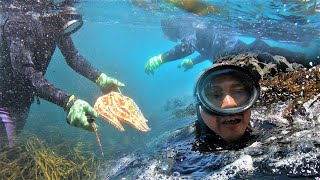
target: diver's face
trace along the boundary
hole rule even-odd
[[[239,114],[235,115],[225,116],[217,115],[213,115],[206,112],[200,107],[200,113],[202,118],[204,122],[207,126],[224,140],[228,142],[233,142],[239,140],[243,135],[250,121],[251,114],[251,110],[249,109]],[[228,108],[237,107],[240,102],[241,105],[241,101],[246,98],[247,92],[246,94],[245,89],[241,83],[241,82],[230,76],[221,76],[223,77],[216,78],[214,84],[212,95],[215,99],[221,108]]]

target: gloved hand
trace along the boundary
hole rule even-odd
[[[113,91],[117,92],[121,92],[119,88],[126,86],[124,84],[113,78],[107,76],[106,74],[102,73],[96,81],[96,84],[100,87],[101,91],[105,94],[107,94]]]
[[[163,64],[162,57],[161,53],[160,55],[156,56],[153,57],[149,59],[145,65],[144,69],[145,71],[145,73],[150,74],[154,74],[154,70],[159,67],[159,66]]]
[[[184,68],[184,71],[186,71],[193,68],[193,61],[190,59],[185,59],[180,63],[179,68],[182,68],[180,67]]]
[[[92,116],[93,118],[97,118],[98,116],[98,114],[87,102],[80,99],[77,99],[73,94],[69,99],[67,105],[66,104],[68,110],[68,107],[70,107],[68,111],[67,120],[68,123],[73,126],[84,129],[84,130],[93,131],[93,129],[91,128],[86,115]],[[93,125],[96,129],[97,127],[97,125],[93,123]]]

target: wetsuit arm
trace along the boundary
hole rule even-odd
[[[170,50],[162,54],[162,58],[163,62],[168,62],[177,60],[185,57],[190,55],[195,52],[195,48],[189,43],[183,42],[181,43],[180,43]]]
[[[86,59],[81,56],[75,47],[70,36],[66,36],[68,37],[61,38],[58,44],[58,46],[66,60],[67,64],[73,69],[80,74],[88,79],[89,79],[94,82],[96,82],[96,81],[101,74],[101,72],[93,67]]]
[[[8,40],[9,44],[10,58],[15,77],[20,79],[23,81],[15,81],[17,82],[21,82],[23,83],[27,81],[27,84],[16,84],[16,86],[25,86],[31,84],[35,89],[37,96],[38,96],[48,101],[58,105],[64,108],[66,104],[70,95],[67,94],[62,91],[49,82],[45,78],[42,73],[36,70],[33,61],[33,54],[30,48],[33,47],[33,43],[35,43],[31,38],[24,35],[20,36],[10,31],[6,33],[11,33],[10,39]],[[24,36],[25,38],[19,38]]]

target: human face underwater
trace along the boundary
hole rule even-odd
[[[256,101],[259,95],[260,87],[257,80],[250,72],[243,68],[230,65],[225,65],[210,68],[201,73],[195,87],[195,95],[198,106],[196,106],[200,116],[199,119],[203,121],[205,125],[224,140],[227,142],[234,142],[240,139],[244,134],[249,125],[251,114],[251,107]]]
[[[199,105],[201,116],[205,124],[220,137],[227,142],[232,142],[236,141],[242,137],[249,124],[251,116],[251,110],[250,108],[241,113],[233,115],[221,115],[209,113],[205,111]],[[237,107],[239,102],[240,102],[247,98],[245,97],[248,94],[244,91],[246,90],[242,83],[230,76],[222,76],[217,78],[215,84],[216,93],[212,95],[218,98],[222,97],[220,104],[219,102],[221,108],[230,108]]]

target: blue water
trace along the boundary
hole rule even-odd
[[[78,7],[83,15],[85,22],[83,27],[72,36],[74,42],[80,53],[96,67],[107,74],[118,79],[127,86],[121,92],[134,100],[148,120],[148,124],[152,131],[145,133],[141,133],[129,126],[125,125],[126,132],[121,132],[104,120],[98,119],[99,132],[107,159],[117,160],[119,167],[113,167],[118,173],[111,174],[106,169],[106,175],[116,178],[139,174],[146,179],[152,179],[151,173],[163,174],[157,178],[174,178],[181,175],[177,171],[173,173],[166,170],[169,163],[163,159],[157,162],[158,154],[153,152],[162,152],[166,142],[176,130],[188,126],[194,122],[195,118],[193,116],[182,119],[175,118],[171,112],[163,111],[163,107],[168,99],[185,96],[191,98],[194,82],[199,72],[211,64],[207,62],[203,63],[186,72],[177,68],[179,61],[166,64],[157,69],[154,75],[148,75],[144,73],[144,64],[151,57],[167,50],[176,44],[164,38],[160,25],[160,19],[170,16],[180,16],[191,15],[189,13],[161,2],[161,8],[155,9],[145,9],[132,5],[129,1],[107,0],[84,1],[80,0]],[[320,6],[318,5],[311,11],[316,1],[267,1],[235,0],[233,1],[207,1],[207,2],[224,10],[222,14],[218,14],[207,17],[199,17],[206,21],[215,22],[218,26],[248,42],[253,41],[252,37],[266,39],[268,43],[298,51],[320,53]],[[41,99],[41,105],[33,104],[26,126],[24,131],[36,134],[49,141],[56,137],[80,139],[92,147],[92,151],[99,153],[94,134],[69,126],[66,122],[66,113],[60,108]],[[259,162],[251,153],[251,149],[238,152],[225,152],[223,156],[218,154],[204,155],[192,151],[190,158],[195,158],[195,173],[189,177],[223,178],[241,178],[241,166],[245,166],[249,172],[256,172],[247,165],[239,164],[239,171],[232,169],[236,173],[231,172],[229,165],[239,160]],[[60,52],[57,50],[45,76],[48,80],[66,92],[73,94],[93,104],[101,94],[99,88],[93,83],[74,72],[66,63]],[[212,164],[216,164],[217,168],[211,171],[200,169],[201,163],[208,161]],[[190,133],[182,142],[187,144],[192,137]],[[137,162],[139,168],[131,168],[133,162]],[[269,178],[263,175],[256,174],[256,177]],[[155,166],[162,170],[150,170]],[[276,159],[273,155],[266,153],[266,155]],[[272,152],[269,148],[268,152]]]

